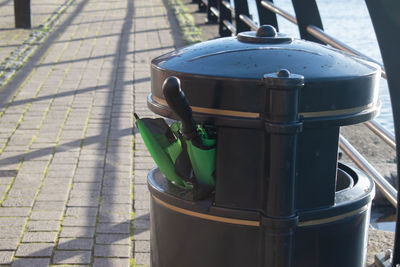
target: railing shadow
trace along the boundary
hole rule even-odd
[[[13,0],[7,0],[2,3],[0,3],[0,8],[7,5],[10,5]]]

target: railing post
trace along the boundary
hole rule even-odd
[[[235,18],[237,34],[238,33],[246,31],[250,31],[250,27],[240,19],[240,15],[242,14],[248,16],[249,18],[249,13],[248,4],[247,0],[234,0],[235,6]]]
[[[261,1],[263,0],[256,0],[256,2],[258,13],[259,18],[260,26],[265,25],[271,25],[278,31],[279,31],[278,28],[277,17],[275,13],[269,10],[262,6]],[[273,2],[273,0],[269,0],[272,2]]]
[[[14,6],[15,26],[17,28],[24,28],[26,29],[31,28],[31,1],[29,0],[14,0]]]
[[[207,7],[203,2],[202,0],[198,0],[198,8],[200,12],[203,12],[207,11]]]
[[[206,23],[210,24],[215,23],[219,20],[218,19],[213,13],[211,10],[212,6],[213,7],[217,8],[217,0],[208,0],[207,13]]]
[[[224,25],[224,20],[226,20],[230,22],[232,22],[232,16],[230,8],[229,10],[222,2],[225,0],[218,0],[218,8],[220,12],[219,21],[219,33],[220,37],[227,37],[232,35],[231,31]]]
[[[399,164],[400,154],[400,102],[398,101],[400,98],[400,57],[398,52],[399,48],[398,45],[400,41],[400,19],[399,15],[400,9],[400,2],[397,0],[366,0],[366,2],[375,31],[379,45],[387,77],[392,107],[396,141],[397,147],[396,151],[397,155],[397,179],[400,179],[400,168]],[[392,267],[400,263],[400,210],[399,212],[400,197],[399,192],[397,198],[397,215],[395,239]]]
[[[324,44],[323,42],[314,37],[308,33],[306,29],[308,25],[313,25],[323,30],[322,22],[318,8],[315,0],[292,0],[293,6],[295,11],[301,38],[307,40],[319,43]]]

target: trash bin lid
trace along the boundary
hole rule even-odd
[[[260,116],[264,92],[267,89],[263,82],[264,74],[275,73],[281,69],[287,69],[292,73],[304,76],[305,85],[300,91],[299,113],[305,123],[324,123],[340,125],[352,124],[370,119],[376,115],[379,109],[378,92],[378,85],[381,71],[378,65],[358,57],[321,44],[292,38],[276,32],[272,26],[261,26],[258,31],[243,32],[234,37],[221,38],[191,45],[163,55],[152,60],[151,69],[151,93],[148,98],[149,108],[158,114],[169,117],[175,117],[166,104],[162,91],[162,85],[165,79],[172,75],[178,77],[181,81],[182,88],[193,110],[193,114],[199,121],[223,119],[257,120]]]

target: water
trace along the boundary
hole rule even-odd
[[[320,12],[325,32],[371,58],[382,63],[381,55],[374,31],[365,2],[362,0],[317,0],[317,4]],[[389,93],[386,80],[382,78],[380,84],[380,88],[379,97],[382,104],[381,114],[375,119],[394,134],[394,127]],[[278,24],[280,31],[295,37],[299,38],[298,27],[280,16],[278,16]],[[275,0],[274,4],[292,14],[295,14],[291,0]],[[258,18],[255,0],[248,0],[250,12],[254,18]]]

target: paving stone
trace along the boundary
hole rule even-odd
[[[58,242],[57,248],[60,250],[91,250],[93,246],[93,239],[85,238],[60,238]]]
[[[61,219],[63,215],[63,211],[46,211],[38,210],[40,211],[35,210],[33,211],[32,212],[30,218],[32,220],[46,220],[44,221],[53,220],[61,220]]]
[[[14,260],[11,266],[12,267],[48,267],[50,264],[50,258],[18,258]]]
[[[124,257],[129,258],[131,254],[130,247],[131,246],[123,245],[103,245],[95,244],[94,256],[101,257]]]
[[[59,187],[59,189],[57,190],[42,190],[40,191],[40,195],[55,195],[58,197],[53,197],[51,200],[59,202],[61,202],[65,201],[68,196],[69,191],[70,189],[66,187],[65,188]],[[40,198],[39,201],[48,200],[50,199],[44,199]]]
[[[19,238],[14,238],[16,239],[0,239],[0,250],[16,250],[17,247],[19,242]]]
[[[95,226],[96,224],[96,217],[65,217],[62,223],[63,226]]]
[[[113,244],[126,245],[130,245],[130,234],[105,234],[97,233],[96,236],[96,244]]]
[[[24,230],[24,227],[22,226],[10,227],[4,226],[0,228],[0,238],[8,238],[15,239],[19,238],[22,234]]]
[[[113,224],[109,223],[100,223],[97,225],[97,229],[96,232],[99,233],[106,233],[125,234],[129,234],[130,232],[130,223]]]
[[[100,200],[100,196],[96,196],[94,197],[90,197],[84,198],[86,197],[80,197],[78,198],[76,197],[68,201],[68,207],[98,207]]]
[[[1,207],[0,210],[0,217],[27,217],[31,209],[30,207]]]
[[[38,189],[24,188],[14,188],[12,187],[8,192],[7,197],[18,198],[34,198],[36,194],[37,190]]]
[[[148,220],[135,219],[134,222],[134,229],[149,229],[150,227],[150,221]]]
[[[18,257],[50,257],[52,254],[54,243],[21,243],[17,250],[15,255]]]
[[[132,176],[130,172],[118,172],[114,170],[112,171],[108,171],[104,173],[104,179],[130,179]]]
[[[7,197],[7,198],[2,204],[3,207],[30,207],[33,205],[34,199],[35,198],[17,198]]]
[[[81,198],[85,197],[89,198],[100,197],[100,191],[80,191],[74,190],[72,189],[70,194],[70,198],[72,199],[77,198]]]
[[[0,166],[4,168],[5,169],[0,169],[0,180],[12,178],[16,176],[18,172],[17,171],[16,169],[11,168],[11,166],[7,164],[1,164]],[[18,165],[14,166],[17,167],[17,166]]]
[[[95,258],[94,260],[93,267],[128,267],[130,266],[130,262],[129,259],[110,258]]]
[[[34,204],[33,211],[63,211],[65,207],[65,202],[61,201],[38,201]]]
[[[40,221],[36,221],[30,220],[27,225],[27,231],[58,231],[60,227],[60,221],[44,220]]]
[[[149,210],[136,210],[134,213],[134,219],[137,220],[150,220],[150,214]]]
[[[89,251],[83,251],[78,250],[74,251],[56,251],[53,258],[53,263],[56,264],[89,264],[91,259],[91,252]]]
[[[76,177],[81,176],[101,177],[103,176],[103,169],[101,168],[87,168],[81,167],[76,169],[76,173],[75,175]],[[92,153],[96,154],[96,152],[94,152]]]
[[[66,165],[71,166],[71,165],[75,166],[76,165],[78,161],[78,157],[74,156],[69,157],[65,156],[59,156],[59,154],[55,154],[54,158],[53,156],[52,164],[61,165]]]
[[[134,206],[135,210],[141,209],[145,210],[149,210],[150,208],[150,204],[148,200],[147,201],[143,200],[135,200],[135,204]]]
[[[25,183],[30,182],[28,183],[33,183],[40,184],[43,177],[43,175],[30,173],[21,174],[23,173],[18,173],[15,179],[15,182],[23,181]]]
[[[75,175],[74,180],[76,182],[83,182],[94,183],[101,182],[103,177],[99,175],[86,175],[78,174],[80,175]]]
[[[72,178],[58,177],[59,178],[50,177],[46,177],[46,178],[43,183],[43,185],[57,185],[65,187],[70,187],[71,181],[72,183]]]
[[[150,195],[149,191],[147,187],[147,185],[135,185],[134,188],[134,196],[135,200],[137,199],[144,200],[148,200]]]
[[[76,165],[75,163],[67,164],[57,164],[53,163],[49,166],[48,171],[48,172],[52,172],[54,171],[66,173],[74,173]]]
[[[130,213],[132,205],[130,204],[113,204],[103,203],[100,208],[100,213]]]
[[[24,226],[26,222],[26,218],[24,217],[0,217],[0,227],[6,226],[11,227],[20,226]]]
[[[129,178],[123,178],[115,179],[117,178],[113,178],[111,179],[105,179],[103,183],[103,185],[108,186],[114,186],[119,187],[124,186],[131,187],[132,185],[132,180]]]
[[[63,194],[67,194],[70,188],[69,189],[69,185],[66,185],[62,186],[58,184],[55,184],[51,185],[46,185],[41,188],[40,191],[42,194],[51,193]]]
[[[78,191],[100,191],[101,187],[101,183],[100,182],[96,182],[84,183],[80,182],[78,183],[74,183],[73,186],[73,190]]]
[[[150,253],[135,253],[135,264],[138,265],[150,265]]]
[[[102,195],[130,195],[131,193],[131,188],[126,186],[115,187],[113,186],[103,186],[102,190],[101,191]]]
[[[134,232],[134,240],[137,241],[137,240],[144,241],[150,240],[150,230],[148,229],[135,229]]]
[[[123,214],[108,214],[110,213],[102,214],[100,213],[98,220],[101,223],[129,223],[131,219],[131,215],[129,213]]]
[[[57,233],[58,232],[25,232],[25,233],[22,239],[22,242],[26,243],[30,243],[47,242],[52,243],[56,241]]]
[[[60,171],[54,170],[50,170],[46,173],[46,177],[61,178],[72,178],[74,174],[74,169],[70,170],[58,170]]]
[[[94,235],[95,228],[93,227],[74,227],[64,226],[61,231],[60,233],[60,237],[74,237],[76,238],[81,237],[92,238]]]
[[[39,189],[41,182],[41,178],[43,177],[38,177],[30,176],[32,177],[16,178],[13,184],[12,185],[12,190],[10,190],[10,196],[13,197],[20,197],[33,199],[33,197],[36,193],[37,189]],[[28,190],[27,194],[24,193]],[[14,192],[18,190],[19,190],[19,192]],[[20,192],[24,190],[22,193]]]
[[[14,252],[15,251],[0,251],[0,264],[10,264],[12,260]]]
[[[105,204],[113,203],[118,204],[131,204],[132,202],[131,195],[129,194],[125,194],[127,195],[103,195],[102,198],[102,203]]]
[[[135,240],[134,242],[135,246],[134,245],[135,251],[135,253],[150,253],[150,241],[146,240],[144,241],[139,240]]]
[[[19,173],[30,173],[28,174],[36,173],[40,173],[40,174],[44,173],[45,170],[48,163],[45,161],[26,162],[24,161],[20,170],[19,169]]]
[[[97,216],[98,209],[97,208],[85,207],[68,207],[66,212],[66,216],[74,216],[78,217],[80,216],[89,217],[93,217]]]
[[[40,192],[37,198],[37,201],[66,201],[68,196],[67,194],[60,194],[44,193]]]

